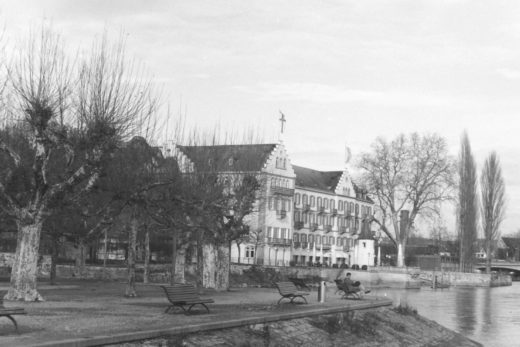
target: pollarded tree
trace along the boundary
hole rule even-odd
[[[362,172],[363,181],[375,201],[380,213],[377,217],[373,216],[371,221],[378,224],[383,232],[392,240],[398,250],[398,266],[404,266],[404,257],[406,245],[411,229],[417,216],[437,212],[440,203],[451,198],[452,176],[454,167],[451,159],[448,154],[445,139],[436,134],[419,135],[415,133],[406,136],[402,134],[390,142],[380,137],[373,143],[371,152],[362,154],[358,165]]]
[[[471,147],[467,133],[465,131],[461,140],[461,148],[459,156],[458,171],[458,205],[457,218],[459,242],[460,242],[459,256],[460,270],[464,272],[471,272],[473,268],[475,249],[475,244],[477,237],[477,228],[479,215],[478,206],[478,195],[477,191],[478,185],[476,165],[472,154]]]
[[[4,174],[0,179],[0,204],[17,222],[18,235],[16,252],[11,274],[11,284],[5,299],[32,301],[43,300],[37,289],[37,264],[42,226],[54,203],[63,199],[76,189],[88,191],[98,178],[103,160],[113,152],[119,143],[145,124],[155,108],[155,98],[150,80],[144,78],[141,70],[134,67],[126,58],[123,40],[115,45],[110,45],[105,36],[101,42],[94,45],[88,58],[78,65],[73,65],[66,55],[59,37],[45,28],[40,35],[31,37],[8,69],[9,83],[8,93],[15,106],[6,116],[6,122],[0,122],[4,127],[11,120],[21,128],[29,146],[25,151],[9,136],[0,136],[0,150],[4,156],[0,163]],[[49,162],[60,153],[66,153],[62,158],[66,170],[60,175],[49,177]],[[15,173],[21,171],[28,175],[22,190],[10,191],[12,181],[18,179]]]
[[[499,157],[494,150],[485,161],[480,180],[481,186],[481,205],[482,225],[485,238],[486,256],[486,272],[490,273],[494,242],[498,240],[500,231],[499,229],[505,215],[505,209],[506,205],[505,196],[505,184],[502,176],[502,172]]]

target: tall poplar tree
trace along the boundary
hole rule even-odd
[[[461,140],[461,147],[459,157],[459,184],[458,205],[457,218],[459,242],[460,242],[460,256],[459,260],[460,266],[460,270],[464,272],[470,272],[473,268],[475,249],[475,242],[477,238],[477,228],[479,215],[478,206],[477,183],[478,185],[477,177],[476,164],[471,149],[469,138],[465,131]]]
[[[502,176],[502,172],[499,158],[496,152],[492,151],[485,161],[481,176],[481,196],[482,200],[481,204],[482,224],[485,240],[486,256],[486,273],[490,273],[494,241],[498,240],[499,234],[499,229],[505,215],[505,184]]]

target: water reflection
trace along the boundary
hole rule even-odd
[[[448,289],[436,290],[424,287],[419,290],[375,289],[374,294],[384,296],[393,299],[395,305],[408,305],[417,309],[420,314],[487,346],[520,346],[520,282],[514,282],[513,286],[493,288],[459,288],[453,287]]]
[[[456,308],[455,313],[455,318],[457,326],[457,331],[461,332],[464,335],[472,335],[476,325],[477,321],[475,314],[476,303],[475,298],[476,291],[470,288],[462,288],[459,290],[455,291],[455,304]]]

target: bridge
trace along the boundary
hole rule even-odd
[[[518,278],[520,277],[520,262],[492,262],[491,265],[491,271],[494,271],[504,273],[511,273],[512,276]],[[486,264],[484,263],[480,263],[475,265],[475,267],[480,270],[485,270],[486,268]]]

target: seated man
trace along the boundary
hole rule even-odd
[[[365,290],[364,286],[358,281],[352,281],[350,272],[347,272],[345,278],[343,282],[349,292],[359,292],[362,297],[362,294],[366,294],[370,293],[370,290]]]

